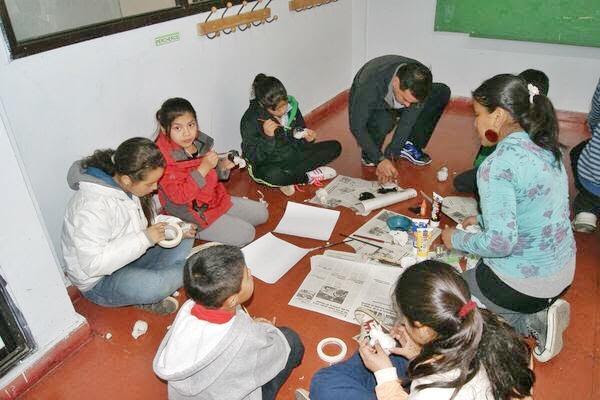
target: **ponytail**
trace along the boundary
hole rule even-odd
[[[255,78],[252,85],[252,96],[258,103],[262,107],[266,109],[275,109],[281,101],[287,101],[288,96],[285,88],[281,81],[274,77],[259,73]]]
[[[394,292],[396,303],[409,324],[413,325],[417,322],[433,330],[437,335],[432,341],[424,345],[420,354],[409,363],[408,374],[411,379],[415,379],[458,370],[458,376],[454,379],[418,385],[417,390],[434,387],[455,389],[451,399],[455,397],[463,386],[468,382],[484,367],[488,375],[496,398],[505,399],[527,395],[533,383],[533,373],[523,361],[527,359],[528,352],[511,328],[486,310],[479,310],[470,299],[471,295],[466,283],[450,265],[431,260],[422,262],[409,268],[400,276]],[[519,354],[506,354],[506,347]],[[495,332],[498,325],[504,327],[500,333]]]
[[[127,175],[134,182],[138,182],[144,179],[147,173],[157,168],[163,168],[166,164],[165,160],[155,143],[151,140],[146,138],[137,137],[129,139],[124,142],[115,150],[110,149],[102,150],[97,150],[90,156],[81,160],[81,166],[85,169],[91,167],[97,168],[111,176],[118,175]],[[140,198],[142,209],[149,225],[150,225],[154,218],[154,208],[152,202],[152,194]]]
[[[483,106],[491,113],[499,107],[507,111],[530,136],[533,142],[540,147],[549,151],[553,154],[557,165],[560,169],[562,155],[558,138],[558,122],[554,108],[550,100],[533,85],[537,90],[531,93],[527,82],[521,77],[508,74],[499,74],[485,81],[472,93],[473,99]]]

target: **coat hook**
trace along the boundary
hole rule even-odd
[[[257,22],[259,23],[252,22],[252,25],[256,27],[262,25],[264,21],[261,20]],[[262,2],[262,0],[257,0],[251,11],[254,11],[258,4]]]
[[[227,13],[232,6],[232,4],[231,2],[227,2],[226,5],[226,7],[223,12],[221,16],[221,20],[222,19],[224,18],[226,13]],[[235,31],[235,27],[228,30],[224,29],[221,31],[226,34],[229,34]]]
[[[277,20],[278,18],[277,16],[273,16],[273,17],[265,19],[266,24],[267,23],[271,23]],[[268,1],[264,8],[267,9],[272,0],[268,0]]]
[[[248,29],[251,25],[252,24],[245,24],[245,25],[244,29],[242,25],[237,26],[240,31],[244,31]],[[241,15],[240,14],[244,7],[246,7],[247,3],[247,1],[245,0],[242,3],[242,5],[238,11],[237,15]]]
[[[205,21],[205,23],[207,23],[212,15],[217,11],[217,7],[213,6],[212,8],[211,6],[211,11],[209,15],[207,17]],[[220,35],[219,34],[218,32],[215,33],[211,35],[206,33],[206,37],[210,39],[213,39]]]

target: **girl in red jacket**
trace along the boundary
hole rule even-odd
[[[197,238],[204,240],[239,246],[250,243],[255,237],[255,226],[266,222],[269,215],[264,204],[255,201],[229,196],[223,184],[219,182],[215,168],[219,162],[219,168],[231,168],[235,165],[228,160],[220,162],[217,154],[213,149],[213,139],[198,129],[195,111],[190,102],[181,98],[172,98],[165,101],[155,115],[161,128],[156,143],[166,160],[165,172],[159,183],[159,198],[164,212],[198,225]]]

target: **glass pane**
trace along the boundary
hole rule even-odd
[[[6,4],[16,38],[18,42],[68,30],[149,12],[176,7],[175,0],[46,0],[6,0]]]

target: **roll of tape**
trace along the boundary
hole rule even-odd
[[[165,228],[165,235],[166,239],[161,241],[158,243],[161,247],[166,248],[173,248],[177,246],[181,241],[183,237],[183,231],[181,227],[177,224],[168,224]]]
[[[344,341],[338,338],[332,337],[328,337],[320,341],[317,346],[317,352],[320,359],[330,364],[333,364],[342,361],[345,357],[347,353],[347,346]],[[324,353],[323,348],[330,344],[334,344],[340,348],[340,353],[334,356],[330,356]]]

